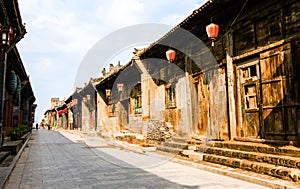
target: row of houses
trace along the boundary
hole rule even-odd
[[[79,129],[83,131],[97,131],[111,136],[123,130],[144,134],[153,123],[158,127],[165,125],[176,134],[183,137],[190,137],[194,135],[204,136],[211,140],[226,140],[239,139],[243,140],[260,139],[280,141],[292,141],[299,144],[300,138],[300,69],[299,65],[300,53],[300,2],[296,0],[271,0],[262,2],[257,0],[210,0],[196,10],[183,21],[162,37],[145,48],[135,51],[134,55],[126,65],[111,66],[108,73],[104,72],[102,77],[90,80],[84,87],[76,89],[61,105],[53,107],[46,111],[45,115],[51,126],[56,126],[68,129]],[[208,37],[206,29],[211,22],[219,25],[218,36],[213,39]],[[166,52],[171,48],[175,51],[175,59],[167,60]]]
[[[25,68],[17,48],[16,44],[23,38],[26,33],[25,25],[23,24],[19,9],[18,0],[0,0],[0,32],[1,40],[0,44],[1,48],[0,63],[0,130],[1,147],[5,138],[8,138],[10,129],[23,125],[27,125],[31,127],[35,118],[35,110],[37,106],[34,102],[36,100],[30,81],[29,77],[26,72]]]

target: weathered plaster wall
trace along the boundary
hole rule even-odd
[[[82,100],[82,131],[90,131],[90,126],[89,121],[90,123],[90,117],[88,108],[86,106]]]
[[[97,93],[97,131],[100,132],[104,131],[104,132],[110,136],[113,136],[113,134],[120,132],[119,122],[118,121],[118,117],[116,116],[109,116],[107,112],[107,105],[103,98]]]
[[[227,125],[228,125],[227,108],[226,84],[225,77],[225,73],[223,69],[217,69],[206,73],[201,74],[198,78],[198,86],[197,84],[198,92],[198,96],[199,114],[197,131],[200,135],[204,135],[210,139],[222,139],[226,138],[228,134],[228,130]],[[211,80],[206,79],[208,74],[212,74]]]

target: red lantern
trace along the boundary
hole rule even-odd
[[[167,52],[166,50],[166,56],[168,60],[169,62],[170,60],[170,62],[174,60],[176,55],[176,51],[171,49],[170,48]]]
[[[217,24],[212,23],[210,24],[207,26],[206,27],[206,31],[209,39],[210,38],[212,41],[212,46],[214,46],[214,40],[218,37],[219,27]]]

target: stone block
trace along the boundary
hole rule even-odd
[[[1,148],[1,151],[9,151],[12,155],[16,155],[22,147],[23,143],[22,144],[22,140],[18,140],[14,141],[9,141],[5,142]]]

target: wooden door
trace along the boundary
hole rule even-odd
[[[262,105],[264,138],[276,140],[287,140],[287,135],[294,135],[296,131],[295,128],[295,112],[294,101],[295,101],[293,92],[294,90],[293,80],[294,76],[292,67],[290,47],[287,43],[287,45],[278,47],[270,50],[266,52],[260,54],[261,79],[262,101]]]
[[[296,52],[294,58],[292,56],[290,44],[286,44],[261,53],[259,59],[246,62],[238,65],[237,67],[238,121],[238,136],[243,137],[251,137],[275,140],[293,140],[297,139],[299,130],[299,111],[298,98],[299,78],[298,69],[295,69],[298,62],[292,61],[297,55]]]
[[[259,60],[254,60],[242,64],[237,67],[238,97],[238,103],[239,107],[238,112],[239,116],[238,117],[238,126],[239,130],[238,136],[243,137],[257,138],[259,136],[260,130],[261,121],[260,116],[260,106],[261,102],[260,93],[260,85],[259,78],[260,80]]]

